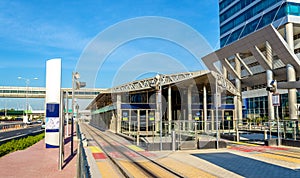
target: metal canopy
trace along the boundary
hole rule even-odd
[[[300,75],[300,61],[293,51],[291,51],[288,45],[284,39],[276,29],[271,25],[269,25],[233,43],[205,56],[202,59],[206,66],[212,71],[219,72],[217,68],[213,64],[219,61],[226,67],[229,73],[235,78],[241,79],[242,83],[256,83],[257,78],[256,75],[265,74],[265,70],[270,70],[277,71],[277,69],[284,68],[287,64],[291,64],[295,69],[298,78]],[[252,68],[245,63],[242,62],[242,65],[246,70],[250,74],[242,77],[238,75],[238,73],[234,67],[230,66],[230,63],[228,62],[228,58],[235,56],[238,60],[242,60],[238,54],[244,54],[246,53],[252,53],[253,58],[258,62],[261,71],[257,72],[255,68]],[[263,44],[268,44],[268,48],[272,50],[273,54],[277,55],[279,60],[273,58],[273,61],[269,61],[266,57],[267,54],[263,53],[261,48]],[[285,76],[277,76],[275,71],[275,77],[284,78]]]

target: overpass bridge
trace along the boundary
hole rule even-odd
[[[6,86],[1,86],[0,89],[0,98],[45,98],[46,94],[46,88],[42,87],[24,87]],[[79,90],[75,90],[75,94],[76,98],[81,99],[94,99],[98,94],[103,93],[107,93],[107,89],[87,88],[82,88]],[[73,97],[72,96],[72,88],[62,88],[63,91],[68,93],[69,98]]]

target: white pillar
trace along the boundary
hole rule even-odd
[[[161,91],[160,89],[156,91],[156,106],[155,121],[155,131],[158,132],[160,128],[160,122],[162,121],[162,117],[161,119],[162,115],[160,114],[161,110],[160,112],[161,105],[160,107],[161,103]]]
[[[297,108],[296,110],[297,98],[296,89],[288,89],[288,95],[289,109],[289,113],[290,119],[297,119]],[[287,78],[288,82],[292,81],[296,81],[296,75],[294,67],[291,65],[289,64],[286,66],[287,70]]]
[[[172,120],[172,94],[171,96],[172,89],[170,85],[168,88],[168,131],[169,135],[171,132],[171,130],[172,126],[171,128]]]
[[[227,78],[228,72],[227,73],[227,69],[224,65],[222,68],[223,68],[223,74],[224,78]]]
[[[203,114],[204,128],[204,132],[207,132],[207,94],[206,87],[204,84],[203,89]]]
[[[242,99],[241,86],[241,82],[237,77],[235,80],[235,85],[240,95],[241,96],[235,96],[236,104],[236,118],[238,121],[242,121]],[[237,74],[241,77],[242,73],[241,75],[241,63],[237,58],[236,56],[235,59],[235,69]]]
[[[274,118],[274,107],[272,101],[272,93],[267,91],[266,91],[268,94],[268,116],[269,120],[274,120],[275,116]],[[273,72],[271,70],[267,70],[266,72],[267,76],[267,85],[268,85],[272,82],[273,78]]]
[[[241,82],[240,80],[236,78],[235,81],[235,85],[240,95],[241,96],[235,96],[234,99],[235,97],[236,107],[236,118],[238,122],[241,122],[242,120],[242,99],[241,86]]]
[[[237,74],[241,77],[241,66],[240,62],[237,58],[237,57],[234,58],[235,64],[235,70]],[[225,78],[228,76],[224,76]]]
[[[293,28],[293,23],[287,23],[285,26],[285,33],[286,41],[288,44],[292,52],[294,52],[294,42],[293,35],[294,37]]]
[[[45,97],[46,105],[46,121],[45,126],[46,124],[45,133],[45,140],[46,148],[58,148],[59,146],[59,132],[62,132],[59,130],[59,126],[58,124],[62,116],[59,115],[59,110],[61,102],[61,59],[57,58],[59,59],[52,59],[47,61],[46,64],[46,99]],[[51,124],[54,123],[56,124]]]

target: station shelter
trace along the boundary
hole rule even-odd
[[[212,71],[203,70],[201,71],[162,75],[161,74],[154,77],[127,83],[110,89],[100,94],[89,104],[88,109],[91,110],[92,116],[90,124],[101,129],[107,129],[117,133],[121,133],[130,136],[138,134],[141,136],[149,137],[157,135],[161,130],[164,135],[170,135],[172,130],[179,130],[187,133],[195,130],[199,133],[212,133],[216,131],[218,124],[220,128],[230,129],[234,127],[237,120],[237,114],[235,108],[236,105],[241,104],[241,99],[239,93],[231,82],[221,76],[222,75]]]

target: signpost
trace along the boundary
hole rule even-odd
[[[300,91],[300,81],[296,81],[282,82],[276,82],[276,80],[273,80],[266,89],[268,91],[273,93],[272,98],[273,106],[276,106],[276,109],[277,125],[278,141],[278,145],[280,145],[280,133],[279,117],[279,113],[278,108],[280,105],[280,96],[278,92],[277,94],[277,89],[297,89],[299,93]],[[293,106],[288,106],[291,107]]]
[[[280,129],[279,114],[280,98],[280,97],[279,93],[274,93],[272,96],[272,98],[273,106],[276,107],[276,111],[277,125],[277,131],[278,141],[278,145],[281,145],[280,133]]]

